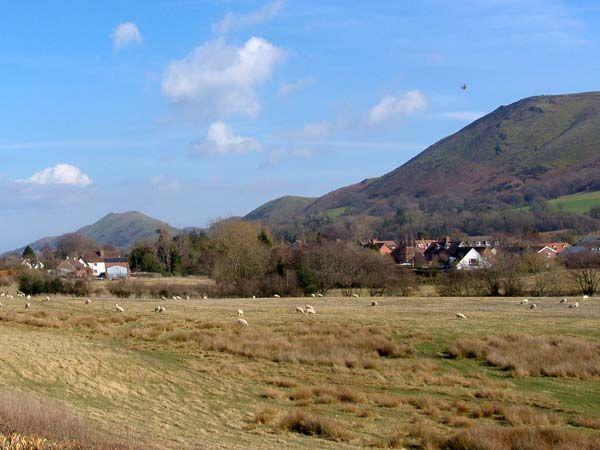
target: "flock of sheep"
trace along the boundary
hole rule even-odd
[[[305,315],[317,315],[313,305],[307,304],[304,306],[295,306],[295,312]],[[244,314],[244,310],[238,309],[237,312],[238,318],[237,322],[244,327],[249,327],[248,321],[243,318]],[[533,310],[537,309],[538,305],[530,301],[526,298],[519,302],[519,304]],[[569,303],[568,298],[562,298],[559,303],[573,309],[579,307],[579,302]],[[161,305],[157,305],[154,310],[155,313],[162,314],[166,313],[166,308]],[[17,291],[17,298],[24,298],[31,301],[31,295],[27,295],[21,291]],[[13,295],[6,292],[0,292],[0,298],[14,299]],[[113,310],[119,313],[124,313],[125,309],[120,305],[116,303]],[[467,320],[467,316],[464,313],[456,312],[455,317],[460,320]],[[318,294],[312,293],[311,298],[322,298],[323,294]],[[172,296],[172,300],[183,300],[182,296]],[[31,303],[28,301],[23,305],[27,309],[31,307]],[[92,302],[90,298],[86,298],[85,303],[87,306]],[[372,307],[378,306],[378,301],[372,301],[371,304]],[[50,302],[50,296],[45,296],[43,300]],[[589,300],[588,295],[583,295],[582,300]],[[161,300],[165,301],[169,300],[165,296],[161,296]],[[352,296],[354,298],[360,298],[355,292]],[[282,298],[277,293],[272,298]],[[208,299],[208,295],[202,295],[204,300]],[[190,300],[189,295],[184,298]],[[0,301],[0,307],[4,306]],[[251,298],[256,299],[256,295]]]

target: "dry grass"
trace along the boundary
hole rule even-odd
[[[15,391],[11,392],[0,392],[0,430],[5,436],[7,448],[12,445],[16,448],[63,448],[130,449],[143,448],[133,442],[117,441],[106,437],[93,425],[61,404],[22,393]]]
[[[600,417],[588,416],[577,416],[569,419],[568,421],[569,425],[597,430],[600,430]]]
[[[286,415],[279,421],[279,428],[287,431],[305,435],[318,437],[335,441],[345,441],[349,440],[351,435],[347,430],[346,426],[336,421],[323,417],[315,415],[304,410],[297,410]]]
[[[511,334],[504,336],[497,336],[460,339],[448,347],[448,351],[452,356],[481,359],[492,365],[511,372],[514,376],[533,376],[572,377],[584,379],[594,379],[600,377],[600,345],[578,338],[562,336],[551,337],[545,336],[535,336],[520,334]]]

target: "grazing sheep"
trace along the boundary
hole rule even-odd
[[[0,292],[0,297],[5,297],[6,294],[3,292],[1,294]]]
[[[280,298],[280,295],[276,294],[275,293],[273,297],[276,298]]]
[[[190,296],[186,296],[186,300],[190,300]]]
[[[314,309],[312,305],[308,304],[306,304],[305,307],[305,309]]]
[[[115,304],[115,310],[118,312],[124,313],[122,312],[124,312],[124,308],[117,304]]]
[[[522,305],[528,305],[529,301],[528,299],[524,299],[519,303]]]
[[[256,295],[254,295],[253,294],[252,299],[256,299]]]
[[[163,306],[159,306],[159,308],[158,312],[161,313],[165,313],[166,311],[165,307]]]
[[[300,306],[296,306],[295,311],[297,312],[295,313],[300,313],[305,314],[306,312],[304,308]]]
[[[86,299],[85,304],[88,305],[86,304],[91,304],[91,299],[87,298],[89,299]]]
[[[323,294],[319,293],[318,292],[317,297],[321,298],[322,296],[323,298]]]
[[[31,295],[27,295],[26,299],[27,298],[29,301],[31,299]]]
[[[312,298],[316,298],[316,294],[312,293],[311,296]]]
[[[372,301],[371,304],[372,307],[378,306],[378,302],[376,301]]]
[[[161,300],[166,301],[167,301],[167,298],[165,296],[161,296]]]
[[[238,316],[243,316],[244,314],[243,310],[239,309],[237,311]]]
[[[206,300],[208,299],[208,297],[205,293],[205,295],[203,295],[203,299]]]
[[[3,307],[3,305],[4,304],[0,303],[0,307]]]
[[[359,295],[357,293],[353,293],[352,296],[354,298],[359,298]]]
[[[529,306],[530,310],[531,308],[532,310],[537,308],[537,305],[534,303],[533,303]]]
[[[27,309],[31,307],[31,305],[28,301],[25,305],[26,310]]]
[[[249,325],[248,322],[244,319],[242,318],[238,318],[238,323],[243,326],[246,327],[250,326]]]
[[[48,303],[50,301],[50,297],[48,296],[46,296],[45,299]]]
[[[574,303],[569,305],[569,308],[577,308],[579,307],[579,303],[577,302]]]
[[[312,308],[307,308],[306,310],[306,314],[315,315],[316,313],[316,311],[311,307]]]
[[[467,319],[466,315],[465,315],[462,313],[456,313],[456,318],[460,320],[465,320]]]
[[[588,300],[589,299],[588,295],[584,295],[583,298],[583,300]]]
[[[568,303],[568,302],[567,298],[564,298],[560,300],[560,304],[564,304]]]

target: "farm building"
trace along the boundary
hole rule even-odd
[[[111,279],[116,279],[127,278],[129,275],[129,265],[128,258],[122,257],[115,257],[111,258],[104,258],[105,270],[105,274],[106,278]]]

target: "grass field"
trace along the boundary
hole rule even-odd
[[[349,448],[364,447],[501,448],[509,442],[529,442],[529,448],[598,448],[600,433],[600,299],[579,300],[580,308],[571,310],[554,298],[536,299],[537,310],[520,307],[518,299],[484,298],[381,298],[373,308],[368,298],[196,300],[163,302],[167,313],[160,315],[153,311],[158,301],[95,299],[88,306],[80,299],[56,298],[48,302],[33,298],[29,310],[19,299],[5,300],[0,312],[0,384],[6,393],[20,392],[53,402],[89,422],[101,434],[143,448]],[[44,433],[7,423],[17,419],[3,414],[0,400],[0,430],[8,428],[24,433]],[[296,313],[294,306],[311,303],[318,313],[312,317]],[[237,309],[243,309],[249,328],[238,325]],[[455,312],[465,313],[468,320],[456,320]],[[115,302],[123,306],[125,313],[113,311]],[[461,447],[465,442],[486,445]]]
[[[562,210],[577,213],[586,213],[595,207],[600,207],[600,191],[596,191],[594,192],[585,192],[561,197],[549,201],[548,204]]]

